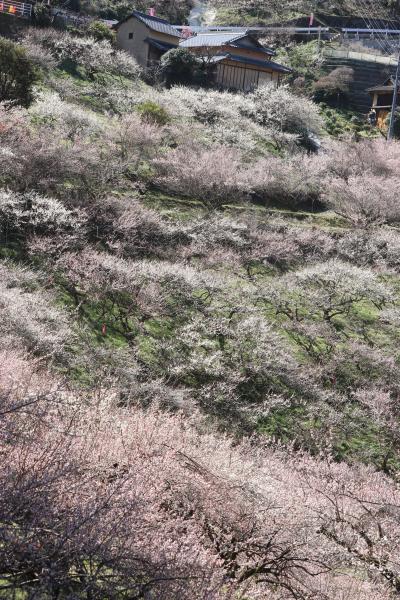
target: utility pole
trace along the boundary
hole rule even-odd
[[[399,40],[398,54],[398,58],[395,79],[394,85],[392,105],[390,121],[389,126],[387,139],[390,141],[393,139],[397,105],[398,94],[398,90],[400,75],[400,42]]]

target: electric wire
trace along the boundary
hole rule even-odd
[[[358,3],[362,9],[363,14],[361,14],[362,21],[367,25],[367,29],[374,29],[379,30],[371,35],[375,39],[385,55],[389,55],[393,53],[387,49],[398,47],[398,40],[396,42],[384,34],[379,32],[382,31],[382,20],[372,15],[371,9],[364,0],[358,0]],[[385,18],[386,23],[389,23],[395,29],[399,29],[399,24],[397,24],[391,19]],[[391,29],[387,27],[386,29]]]
[[[382,20],[373,15],[371,11],[371,7],[363,0],[358,0],[358,3],[361,9],[361,17],[363,21],[366,25],[367,29],[371,29],[378,30],[371,34],[381,47],[385,54],[387,53],[388,39],[382,32]],[[394,24],[388,19],[384,19],[389,23]]]

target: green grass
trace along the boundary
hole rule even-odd
[[[5,580],[0,580],[0,598],[6,600],[26,600],[30,595],[30,590],[26,590],[15,588],[17,589],[8,589],[2,590],[1,587],[2,585],[6,586],[10,583],[8,579],[3,579]]]
[[[230,26],[249,26],[265,25],[273,23],[277,21],[288,20],[301,16],[300,13],[290,10],[286,10],[284,14],[272,13],[267,4],[261,2],[250,4],[245,8],[237,8],[230,2],[226,1],[225,6],[217,8],[215,22],[214,24]]]
[[[274,207],[267,207],[260,205],[248,203],[238,204],[231,204],[227,203],[217,212],[223,212],[235,218],[244,215],[255,216],[262,222],[267,222],[273,217],[282,219],[297,226],[312,227],[319,227],[326,230],[349,230],[349,223],[343,218],[331,211],[317,212],[298,211]],[[142,200],[145,205],[157,211],[164,216],[170,217],[177,222],[186,222],[210,214],[212,210],[207,209],[200,199],[192,199],[175,195],[169,195],[156,190],[148,190]]]
[[[400,453],[393,448],[387,438],[384,430],[378,426],[372,419],[356,410],[354,406],[349,405],[344,411],[340,423],[330,430],[333,457],[339,461],[358,461],[373,465],[381,469],[385,460],[386,468],[393,472],[400,467]],[[279,407],[271,411],[269,415],[260,419],[257,426],[257,431],[261,434],[271,438],[277,439],[286,444],[295,444],[313,453],[319,453],[318,439],[322,442],[327,433],[323,424],[328,416],[323,414],[323,408],[317,417],[305,404]]]

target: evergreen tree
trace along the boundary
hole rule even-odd
[[[18,104],[26,107],[30,105],[33,99],[32,89],[34,85],[39,79],[39,72],[33,63],[27,56],[23,47],[7,39],[1,38],[0,41],[0,101],[14,104]]]

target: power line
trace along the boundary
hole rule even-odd
[[[397,62],[396,73],[393,88],[393,94],[390,118],[387,137],[388,141],[392,141],[394,133],[394,128],[396,116],[398,95],[398,89],[400,77],[400,37],[397,46]],[[389,41],[386,34],[385,38],[381,37],[382,43],[381,43],[378,38],[378,42],[381,46],[385,53],[388,52],[384,48],[390,46]],[[368,17],[371,17],[368,6],[366,4],[363,0],[359,0],[360,4],[364,4],[363,5],[365,12]],[[392,24],[397,25],[391,20],[387,20]],[[380,22],[375,20],[375,25]],[[372,23],[374,20],[372,17]],[[365,23],[365,19],[363,18],[363,19]],[[375,27],[378,29],[380,27]],[[379,32],[378,37],[379,39]]]
[[[377,20],[371,13],[371,7],[368,6],[367,3],[362,0],[358,0],[361,9],[361,17],[367,28],[368,29],[374,29],[378,31],[374,32],[373,36],[376,40],[385,55],[387,52],[387,44],[388,40],[383,35],[379,33],[382,27],[382,23]]]
[[[378,20],[377,18],[372,15],[371,9],[364,0],[358,0],[359,5],[362,7],[365,17],[361,15],[362,19],[367,26],[368,29],[373,29],[382,30],[382,20]],[[378,33],[374,33],[374,39],[376,39],[384,54],[389,54],[387,48],[391,46],[392,42],[387,36],[383,36],[383,34]],[[395,30],[398,27],[394,21],[390,19],[385,18],[385,21],[394,26]],[[373,27],[370,26],[372,22]]]

